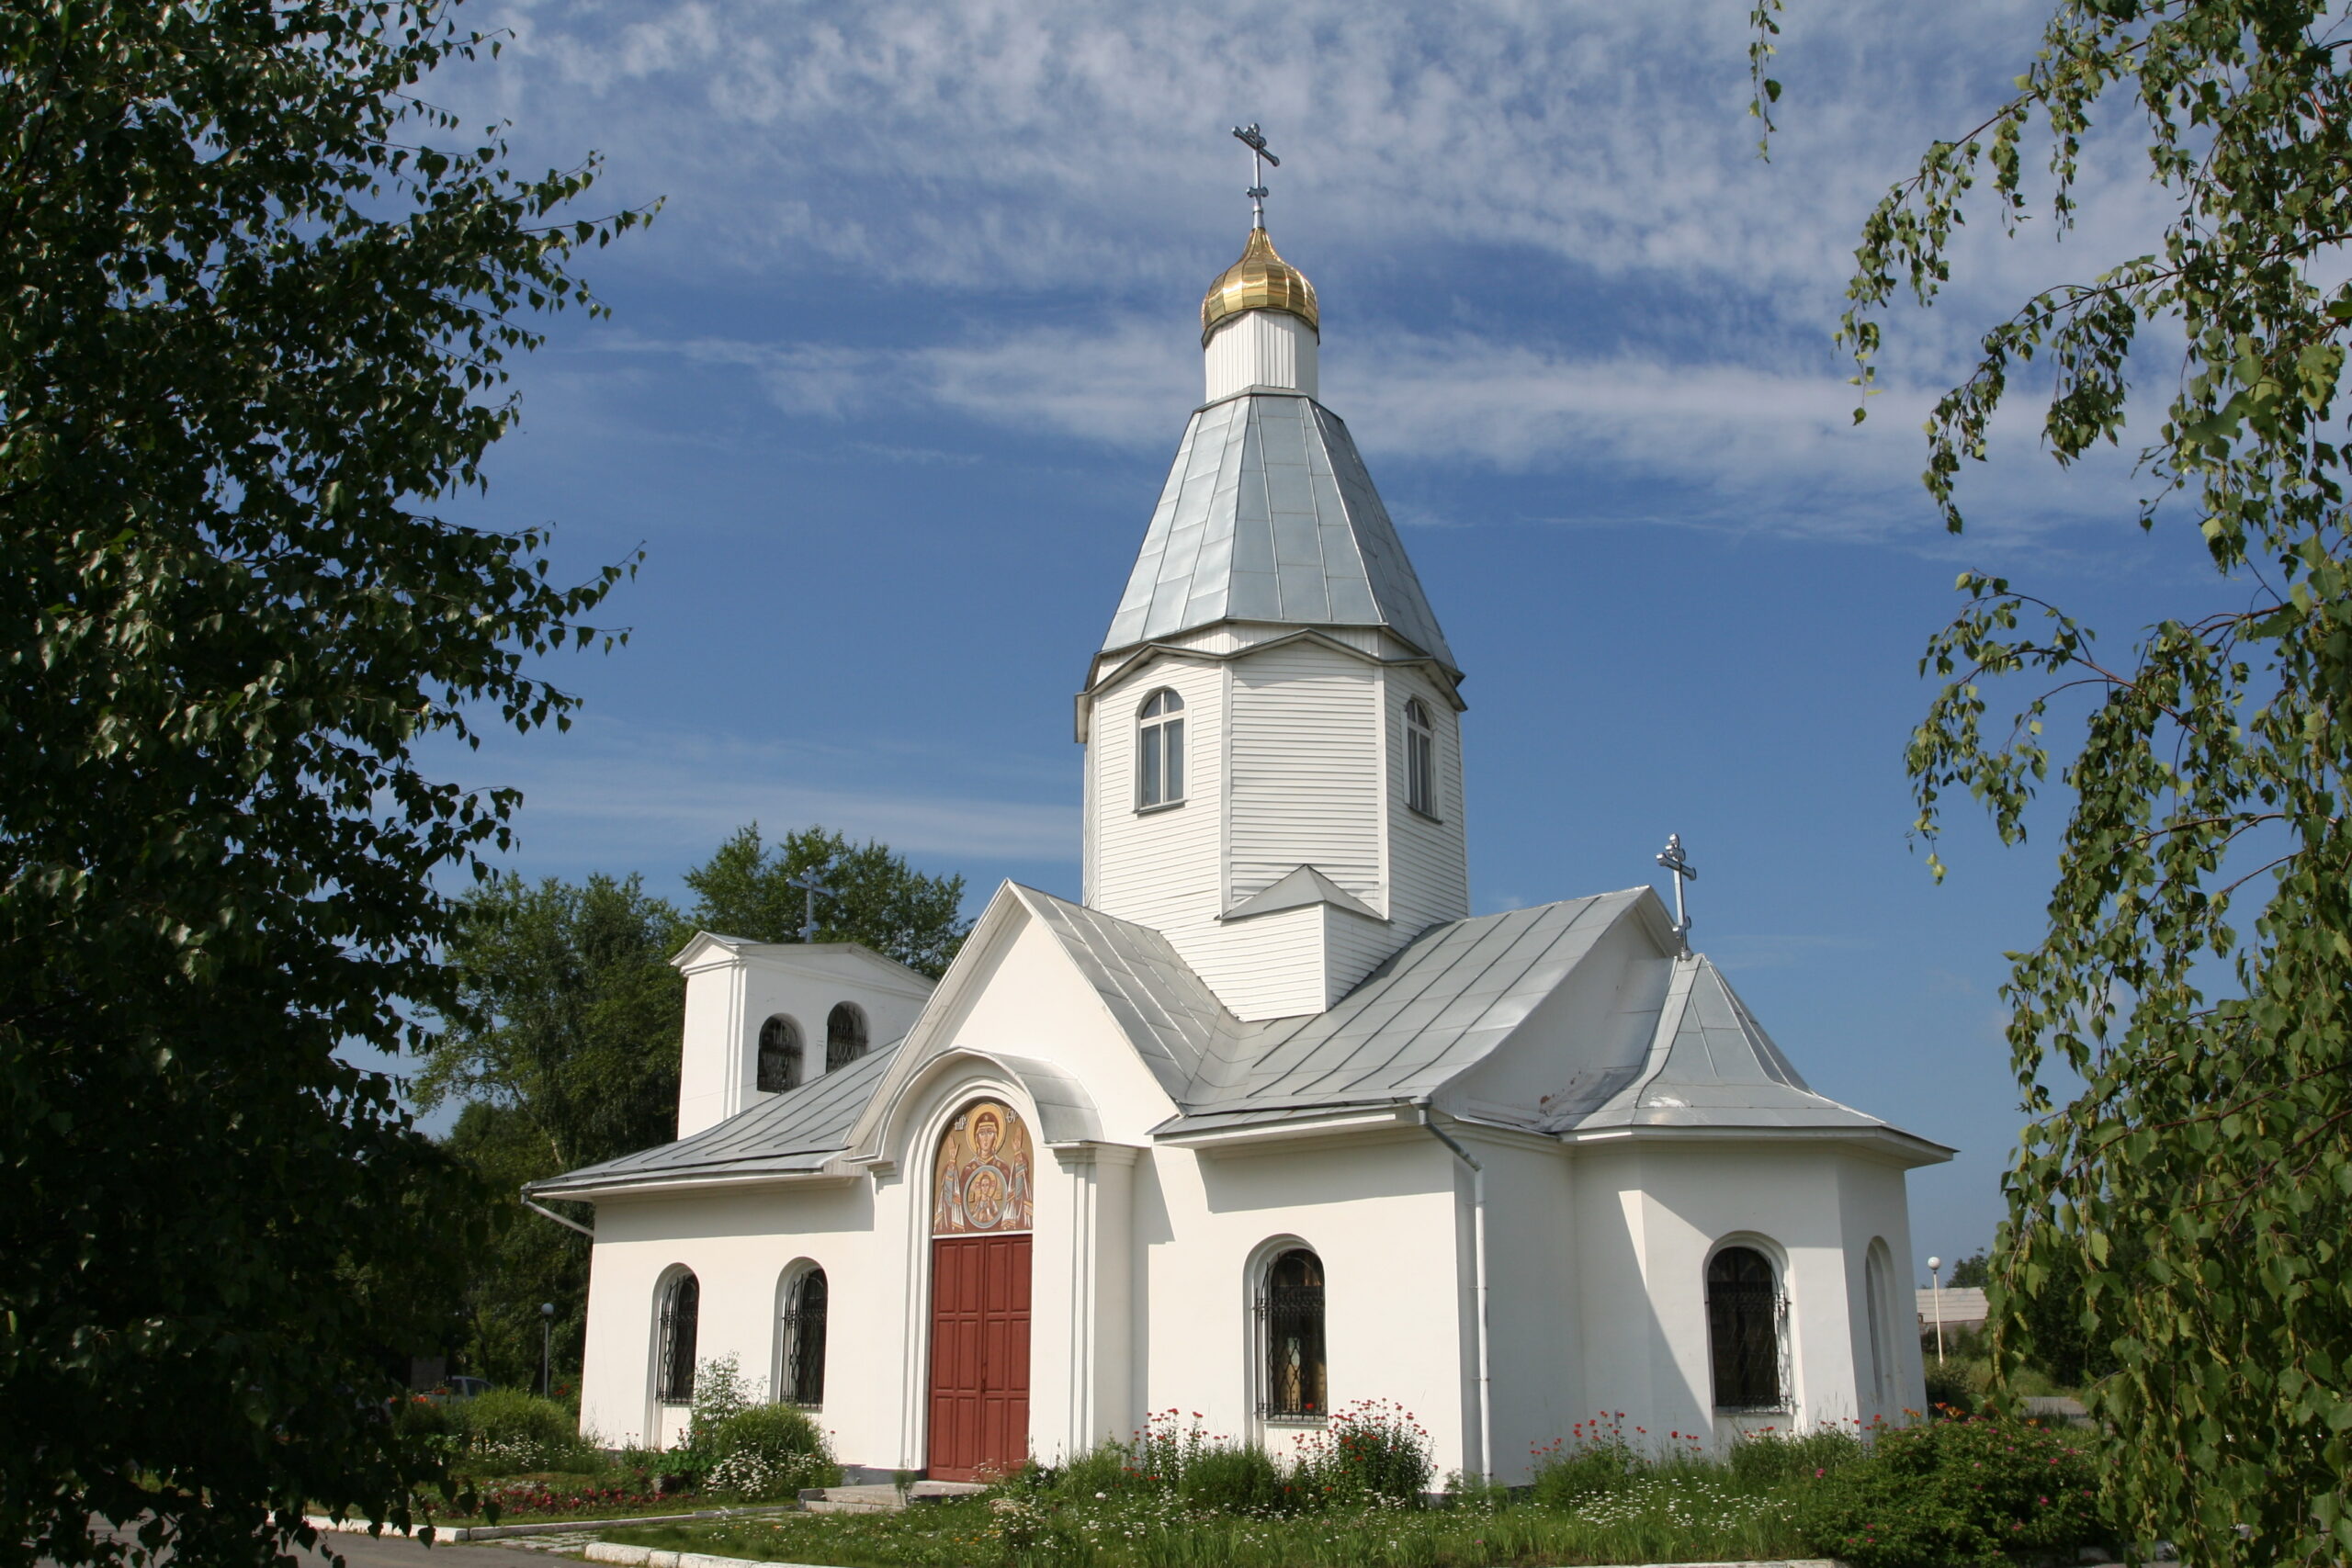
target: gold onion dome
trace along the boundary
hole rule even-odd
[[[1278,254],[1264,229],[1253,227],[1241,257],[1214,281],[1202,303],[1203,343],[1222,321],[1252,310],[1275,310],[1292,313],[1320,332],[1315,288],[1305,276]]]

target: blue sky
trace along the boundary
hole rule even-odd
[[[530,875],[637,871],[665,893],[734,826],[824,823],[969,878],[975,908],[1000,877],[1076,896],[1079,767],[1069,701],[1108,621],[1199,385],[1197,300],[1245,237],[1248,161],[1227,128],[1258,119],[1280,154],[1268,224],[1322,297],[1324,401],[1350,422],[1464,669],[1474,901],[1480,912],[1644,883],[1669,830],[1699,863],[1694,932],[1820,1089],[1964,1153],[1912,1179],[1917,1249],[1955,1257],[1990,1240],[2018,1116],[2000,1033],[2002,952],[2031,942],[2051,866],[2051,838],[2008,852],[1963,817],[1939,888],[1911,844],[1903,745],[1929,695],[1915,667],[1964,566],[2003,572],[2082,612],[2112,640],[2215,591],[2188,525],[2140,534],[2125,462],[2060,473],[2020,417],[1964,492],[1970,531],[1946,537],[1918,487],[1922,416],[1980,333],[2027,292],[2143,248],[2160,213],[2133,164],[2085,185],[2082,227],[2058,246],[2039,219],[2013,243],[1972,229],[1944,303],[1895,318],[1871,419],[1857,429],[1833,332],[1860,220],[1927,140],[1976,124],[2032,47],[2035,6],[1796,3],[1778,71],[1788,87],[1772,162],[1756,160],[1739,0],[1412,6],[1351,0],[1162,5],[474,0],[473,25],[512,29],[502,56],[433,85],[469,121],[505,117],[524,167],[608,160],[590,209],[667,201],[653,228],[583,262],[613,320],[564,317],[517,377],[525,419],[464,514],[506,525],[551,523],[567,569],[649,552],[604,618],[634,629],[622,653],[558,659],[548,672],[588,701],[580,725],[449,761],[454,777],[526,789],[514,868]]]

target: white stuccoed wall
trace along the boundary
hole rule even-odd
[[[726,945],[699,936],[675,960],[686,978],[678,1135],[685,1138],[770,1097],[757,1089],[757,1039],[767,1018],[780,1013],[797,1022],[803,1045],[803,1082],[825,1071],[828,1020],[834,1006],[846,1000],[866,1013],[869,1050],[897,1042],[910,1029],[933,987],[926,977],[852,943]]]
[[[1366,1397],[1396,1401],[1428,1428],[1439,1471],[1479,1469],[1468,1173],[1424,1128],[1204,1149],[1151,1144],[1149,1130],[1175,1109],[1054,941],[1025,916],[988,938],[920,1061],[893,1066],[891,1167],[832,1180],[601,1201],[590,1297],[583,1425],[608,1441],[675,1441],[680,1411],[663,1427],[651,1402],[657,1286],[673,1266],[692,1267],[702,1283],[700,1357],[734,1353],[755,1388],[774,1379],[779,1280],[801,1258],[824,1266],[831,1290],[824,1423],[844,1461],[892,1469],[923,1465],[927,1390],[929,1168],[939,1128],[976,1094],[1003,1097],[1041,1127],[1020,1082],[962,1050],[1040,1060],[1083,1081],[1095,1103],[1102,1141],[1038,1153],[1032,1302],[1031,1450],[1047,1461],[1132,1431],[1155,1409],[1200,1413],[1205,1430],[1293,1451],[1299,1433],[1259,1419],[1252,1264],[1294,1239],[1316,1249],[1327,1270],[1329,1393],[1335,1407]],[[1563,1145],[1530,1133],[1453,1124],[1487,1170],[1494,1473],[1523,1480],[1530,1451],[1599,1412],[1621,1410],[1656,1439],[1675,1429],[1727,1442],[1735,1427],[1899,1417],[1922,1398],[1917,1345],[1905,1319],[1889,1325],[1894,1408],[1882,1410],[1870,1364],[1863,1260],[1873,1240],[1909,1257],[1903,1172],[1894,1164],[1825,1144],[1719,1138]],[[1758,1241],[1786,1265],[1795,1404],[1786,1416],[1718,1418],[1713,1409],[1704,1298],[1705,1259],[1726,1237]],[[1531,1019],[1531,1046],[1559,1029],[1638,1031],[1654,979],[1637,932]],[[1453,1093],[1519,1094],[1545,1080],[1540,1064],[1504,1059]]]
[[[1646,1411],[1649,1428],[1708,1434],[1720,1444],[1747,1427],[1808,1427],[1888,1414],[1869,1407],[1861,1289],[1865,1252],[1874,1235],[1894,1247],[1907,1246],[1903,1174],[1889,1163],[1815,1146],[1686,1141],[1586,1146],[1577,1161],[1576,1221],[1580,1237],[1579,1305],[1590,1410]],[[1782,1287],[1789,1297],[1792,1407],[1786,1415],[1718,1417],[1713,1409],[1703,1270],[1716,1245],[1735,1241],[1757,1245],[1783,1269]],[[1910,1409],[1921,1400],[1915,1343],[1903,1373]]]
[[[1453,1161],[1424,1133],[1337,1147],[1320,1142],[1230,1156],[1139,1146],[1173,1108],[1051,940],[1033,927],[1008,942],[948,1043],[1047,1060],[1085,1077],[1104,1128],[1106,1146],[1040,1152],[1034,1248],[1031,1415],[1033,1451],[1047,1459],[1131,1430],[1155,1407],[1201,1411],[1211,1432],[1259,1435],[1286,1452],[1295,1434],[1257,1419],[1250,1264],[1270,1240],[1295,1236],[1317,1249],[1327,1269],[1331,1396],[1338,1403],[1377,1394],[1405,1403],[1430,1429],[1444,1467],[1460,1464],[1464,1436]],[[693,1268],[702,1285],[698,1358],[733,1353],[754,1387],[772,1385],[779,1279],[802,1258],[826,1268],[831,1292],[825,1424],[845,1461],[900,1469],[922,1465],[928,1297],[928,1168],[936,1128],[975,1093],[1001,1094],[1039,1124],[1018,1084],[961,1066],[908,1095],[906,1155],[888,1177],[600,1202],[591,1288],[582,1426],[608,1441],[675,1441],[683,1411],[661,1426],[651,1399],[657,1288],[674,1266]]]

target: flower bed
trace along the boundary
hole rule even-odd
[[[1714,1562],[1838,1556],[1875,1568],[1933,1568],[1962,1562],[2005,1565],[2062,1558],[2104,1540],[2088,1457],[2064,1435],[2003,1419],[1941,1422],[1885,1433],[1842,1430],[1749,1439],[1721,1460],[1678,1434],[1647,1450],[1647,1437],[1606,1416],[1535,1455],[1535,1485],[1514,1493],[1456,1483],[1449,1506],[1424,1506],[1419,1495],[1382,1495],[1429,1472],[1406,1450],[1419,1438],[1402,1413],[1362,1411],[1287,1465],[1260,1450],[1177,1429],[1170,1420],[1056,1469],[1033,1466],[981,1495],[880,1515],[797,1515],[615,1530],[610,1540],[726,1556],[862,1568],[942,1568],[998,1562],[1023,1568],[1500,1568],[1504,1565]]]

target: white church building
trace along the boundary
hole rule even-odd
[[[1259,226],[1202,305],[1207,380],[1076,709],[1085,763],[1082,903],[1005,884],[937,984],[854,944],[760,944],[705,932],[676,957],[686,978],[678,1141],[534,1185],[530,1197],[594,1205],[582,1423],[608,1441],[675,1442],[699,1360],[728,1354],[775,1399],[813,1406],[847,1465],[959,1480],[1076,1452],[1170,1408],[1280,1454],[1356,1400],[1393,1400],[1427,1427],[1439,1470],[1524,1480],[1531,1451],[1604,1410],[1659,1436],[1900,1418],[1924,1400],[1909,1290],[1905,1172],[1952,1152],[1815,1093],[1647,886],[1473,918],[1465,859],[1461,671],[1344,423],[1317,400],[1317,299]]]

